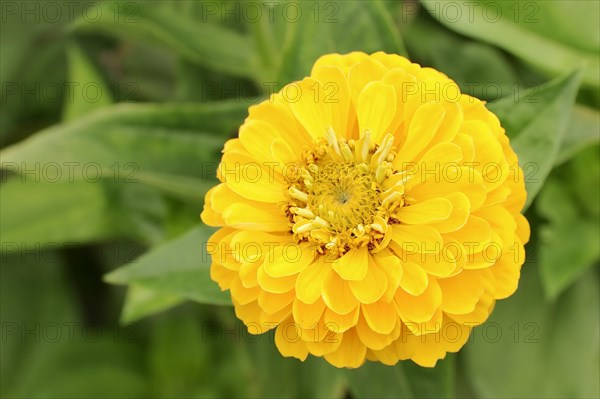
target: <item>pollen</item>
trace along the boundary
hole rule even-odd
[[[394,210],[404,205],[404,192],[402,183],[395,185],[390,189],[385,189],[384,185],[390,178],[398,180],[399,173],[392,168],[392,162],[395,156],[392,135],[387,135],[381,146],[371,142],[369,130],[365,131],[360,140],[347,140],[336,135],[332,128],[328,128],[324,139],[313,148],[305,150],[304,163],[300,168],[297,179],[291,179],[288,191],[289,201],[287,208],[288,215],[293,222],[292,230],[298,242],[307,242],[314,246],[319,253],[339,257],[351,249],[367,246],[371,249],[376,249],[385,239],[389,231],[388,224],[393,222]]]

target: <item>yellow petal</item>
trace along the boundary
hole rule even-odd
[[[386,274],[377,264],[373,258],[369,256],[369,260],[367,274],[363,280],[349,281],[350,287],[355,297],[362,303],[373,303],[379,300],[383,296],[386,291],[388,283]]]
[[[486,249],[486,248],[490,243],[492,239],[492,229],[489,223],[485,220],[479,217],[471,215],[468,219],[466,224],[460,229],[450,233],[447,233],[447,236],[451,237],[462,244],[469,250],[468,253],[478,253]]]
[[[396,95],[393,87],[378,81],[374,81],[366,85],[360,93],[358,97],[357,112],[359,127],[359,132],[361,136],[367,129],[371,132],[373,141],[377,143],[381,142],[386,133],[390,133],[388,129],[395,116],[396,110]]]
[[[362,314],[356,325],[356,331],[360,339],[369,349],[380,350],[387,346],[400,335],[401,323],[398,321],[392,333],[382,334],[375,332],[369,325]]]
[[[494,296],[497,299],[503,299],[512,295],[517,289],[520,277],[521,265],[515,261],[512,253],[509,251],[502,254],[501,258],[496,263],[490,267],[490,269],[494,276],[496,281]]]
[[[452,203],[452,211],[449,217],[444,220],[432,223],[431,226],[433,227],[441,233],[446,233],[455,231],[463,227],[467,222],[471,208],[471,204],[467,195],[461,192],[456,192],[452,193],[449,193],[444,197]]]
[[[367,323],[372,330],[381,334],[389,334],[394,328],[398,321],[398,316],[393,302],[385,302],[381,300],[372,304],[362,304],[361,309]]]
[[[424,367],[434,367],[437,361],[445,357],[447,352],[457,352],[467,341],[470,335],[471,327],[460,324],[445,316],[439,333],[428,334],[418,337],[411,336],[411,344],[414,348],[414,353],[411,358],[416,363]]]
[[[436,311],[442,305],[442,294],[436,279],[430,279],[426,289],[423,293],[417,296],[412,295],[402,290],[397,290],[395,297],[395,301],[397,306],[398,312],[404,323],[418,323],[430,321]]]
[[[304,329],[308,329],[314,327],[318,322],[321,318],[325,309],[325,304],[321,298],[317,300],[312,304],[307,304],[296,298],[293,304],[293,314],[294,320],[298,323],[300,327]]]
[[[340,258],[336,260],[332,263],[332,268],[339,276],[345,280],[361,280],[365,278],[368,268],[368,250],[366,246],[358,249],[353,249],[349,251]]]
[[[356,114],[351,100],[349,84],[343,70],[339,67],[335,66],[322,66],[313,69],[311,76],[322,82],[324,91],[323,95],[325,96],[324,101],[330,104],[332,112],[332,126],[334,130],[339,137],[351,138],[352,128],[356,118]]]
[[[204,206],[201,215],[201,220],[207,225],[216,227],[224,225],[224,221],[221,216],[220,212],[218,212],[213,208],[214,202],[212,197],[217,189],[225,184],[220,184],[213,187],[206,193]]]
[[[242,285],[241,281],[238,277],[233,279],[230,289],[232,297],[236,299],[239,304],[244,305],[256,301],[260,292],[260,287],[256,286],[255,287],[247,288]]]
[[[283,94],[272,94],[269,100],[249,107],[249,115],[248,120],[259,120],[266,121],[274,127],[279,134],[286,142],[291,143],[292,148],[296,148],[301,149],[303,145],[314,142],[312,138],[309,134],[298,122],[294,116],[288,104],[285,100]]]
[[[213,262],[210,269],[210,276],[213,281],[217,282],[221,290],[224,291],[230,288],[232,282],[237,273],[228,269],[217,263]]]
[[[291,229],[290,223],[283,213],[269,211],[244,203],[235,203],[226,208],[222,215],[227,225],[234,228],[257,231],[274,232],[289,232]]]
[[[293,243],[289,243],[285,245],[277,245],[269,255],[270,256],[265,257],[263,264],[264,271],[269,275],[274,278],[286,276],[291,276],[297,274],[303,270],[309,265],[313,263],[315,256],[315,250],[311,249],[308,245],[300,245]]]
[[[439,279],[438,283],[442,292],[443,301],[442,308],[445,312],[457,314],[465,314],[473,311],[477,302],[483,294],[484,290],[482,279],[477,271],[464,270],[460,273],[447,279]]]
[[[381,63],[371,58],[368,58],[352,66],[349,70],[349,77],[348,79],[350,87],[353,104],[358,104],[358,99],[359,95],[365,86],[371,82],[379,80],[383,77],[387,70]]]
[[[382,79],[383,83],[393,86],[396,94],[396,106],[397,108],[395,114],[394,119],[390,125],[390,133],[395,134],[405,121],[404,107],[405,93],[408,87],[417,87],[416,79],[414,76],[408,73],[402,68],[395,67],[386,72]],[[400,133],[396,134],[396,140],[395,144],[399,144]]]
[[[324,137],[327,128],[333,126],[331,103],[325,102],[325,90],[321,82],[312,78],[306,78],[301,81],[290,84],[282,89],[282,93],[286,93],[292,112],[313,138],[318,139]]]
[[[452,204],[448,199],[440,197],[416,203],[417,204],[402,207],[397,213],[397,218],[402,222],[408,224],[428,224],[435,221],[439,221],[447,219],[450,215],[452,211]]]
[[[337,350],[341,344],[343,336],[340,332],[339,334],[329,330],[324,332],[324,338],[320,340],[305,340],[309,352],[315,356],[323,356],[326,354],[331,353]]]
[[[409,262],[405,262],[402,266],[402,275],[399,284],[402,289],[408,293],[412,295],[417,296],[421,295],[426,289],[428,284],[428,277],[426,272],[418,265],[414,263]]]
[[[257,280],[259,284],[262,289],[271,293],[277,294],[286,293],[290,291],[294,290],[296,284],[296,280],[295,276],[291,276],[275,278],[271,277],[265,272],[262,266],[258,268],[257,275]]]
[[[242,263],[239,270],[239,275],[242,285],[247,288],[250,288],[258,285],[257,276],[257,272],[260,265],[259,261],[251,263]]]
[[[286,293],[278,294],[270,293],[266,291],[261,291],[258,297],[258,304],[262,307],[263,311],[269,314],[274,314],[280,312],[284,309],[290,309],[295,297],[293,290]]]
[[[436,103],[427,103],[419,107],[412,118],[409,125],[406,140],[399,152],[397,158],[403,162],[412,162],[417,156],[431,141],[435,135],[443,120],[445,112],[444,108],[440,105]]]
[[[247,330],[251,333],[260,333],[268,331],[268,327],[257,325],[259,323],[255,322],[260,319],[260,315],[263,313],[257,301],[253,301],[245,304],[241,304],[237,301],[235,297],[232,297],[232,301],[234,305],[235,314],[237,318],[243,321],[246,326],[252,325],[256,328]],[[260,332],[256,330],[261,330]]]
[[[358,320],[360,312],[360,307],[357,306],[354,310],[348,313],[343,315],[339,314],[328,308],[325,310],[324,317],[324,321],[328,329],[334,332],[339,333],[343,333],[355,326]]]
[[[288,321],[281,324],[277,327],[275,334],[275,344],[282,355],[286,357],[294,357],[304,361],[308,355],[308,350],[305,342],[299,337],[295,324],[292,319],[288,319]]]
[[[321,297],[323,282],[330,272],[330,268],[322,262],[315,262],[307,267],[298,274],[296,281],[295,288],[298,299],[307,304],[313,304]]]
[[[388,54],[382,51],[371,54],[371,58],[372,58],[378,61],[383,65],[388,68],[402,68],[405,70],[409,71],[413,68],[418,66],[417,64],[413,64],[406,58],[396,54]]]
[[[458,264],[455,258],[454,244],[445,243],[439,252],[429,251],[418,254],[405,254],[406,262],[411,262],[416,264],[428,274],[439,277],[447,277],[456,272],[457,264]],[[462,254],[462,250],[458,253]]]
[[[391,301],[400,283],[401,278],[403,274],[403,269],[400,263],[400,258],[387,249],[383,249],[385,250],[373,255],[373,258],[377,264],[386,275],[387,284],[386,286],[386,290],[383,297],[386,302]]]
[[[269,147],[264,145],[264,143],[270,143],[274,140],[282,138],[277,131],[271,124],[262,120],[249,119],[239,128],[239,139],[243,146],[250,154],[254,158],[265,162],[274,160]]]
[[[337,273],[332,270],[330,270],[323,283],[323,299],[328,308],[339,314],[346,314],[354,310],[359,305],[358,301],[352,292],[347,281],[342,279]]]
[[[352,66],[370,58],[366,53],[358,51],[354,51],[346,54],[339,54],[335,53],[329,54],[324,55],[317,59],[313,67],[311,72],[311,76],[315,74],[316,70],[317,70],[324,66],[330,66],[339,67],[346,75]]]
[[[351,329],[343,334],[342,340],[337,350],[324,356],[328,362],[337,367],[357,368],[361,366],[365,361],[367,348],[360,340],[357,335],[355,330]]]
[[[275,169],[276,163],[258,161],[248,156],[231,152],[225,153],[219,166],[219,170],[225,181],[230,189],[241,196],[255,201],[273,203],[284,201],[287,199],[285,192],[286,184],[283,178]]]
[[[442,197],[451,192],[462,192],[469,198],[471,205],[471,210],[475,211],[481,207],[486,200],[486,189],[483,184],[483,179],[479,172],[470,167],[449,167],[443,169],[442,178],[437,180],[431,175],[427,176],[425,182],[413,179],[409,181],[406,187],[407,194],[418,202],[431,198]]]
[[[399,253],[412,253],[435,252],[439,252],[443,243],[442,237],[439,232],[432,227],[425,225],[393,225],[392,240],[390,244],[394,250],[398,249]]]

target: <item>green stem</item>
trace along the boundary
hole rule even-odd
[[[442,371],[442,384],[444,392],[444,396],[448,399],[454,399],[455,397],[456,366],[456,355],[449,353],[443,363],[444,368]]]

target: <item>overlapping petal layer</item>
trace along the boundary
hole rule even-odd
[[[400,56],[381,53],[369,55],[357,52],[345,55],[331,54],[319,58],[308,78],[288,85],[265,102],[252,106],[237,138],[226,143],[218,173],[221,183],[207,193],[202,219],[206,224],[221,227],[209,240],[212,258],[211,276],[223,290],[230,290],[237,315],[253,334],[275,329],[275,343],[283,355],[304,359],[310,354],[323,357],[334,366],[355,368],[369,360],[390,364],[407,359],[430,368],[448,352],[456,352],[465,344],[472,328],[486,321],[497,300],[510,296],[517,288],[530,226],[520,213],[526,198],[522,169],[497,118],[477,99],[461,93],[456,83],[434,69],[423,68]]]

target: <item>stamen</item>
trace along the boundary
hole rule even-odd
[[[348,144],[344,143],[342,143],[341,146],[341,152],[343,157],[345,161],[352,161],[355,159],[354,155]]]
[[[373,167],[373,159],[375,160],[375,164],[380,164],[386,160],[389,154],[394,142],[394,137],[390,134],[386,134],[381,145],[374,154],[371,162]]]
[[[383,184],[387,176],[387,172],[389,168],[389,165],[386,161],[378,166],[377,167],[375,175],[376,176],[376,180],[379,185]]]
[[[336,135],[332,127],[326,127],[325,137],[315,148],[305,150],[305,164],[297,169],[299,173],[293,180],[288,188],[291,203],[287,208],[288,215],[294,222],[292,229],[298,240],[315,245],[317,253],[322,254],[330,253],[337,257],[341,256],[349,250],[366,246],[373,252],[381,250],[385,247],[391,238],[391,229],[387,220],[397,221],[395,210],[405,204],[405,191],[404,182],[411,178],[409,171],[401,172],[397,171],[392,161],[395,157],[394,138],[389,133],[384,137],[380,145],[371,143],[371,130],[365,129],[360,139],[356,140],[341,138]]]
[[[309,198],[308,194],[305,193],[293,187],[290,187],[288,191],[292,197],[306,203],[307,201],[308,203]]]
[[[326,138],[329,144],[340,157],[342,155],[340,149],[337,137],[332,127],[327,127],[326,130]]]
[[[304,208],[293,207],[289,210],[297,215],[298,215],[308,219],[314,219],[315,217],[314,213],[308,209]]]
[[[371,133],[369,129],[365,129],[363,135],[360,139],[356,141],[355,152],[356,159],[363,162],[368,160]]]

